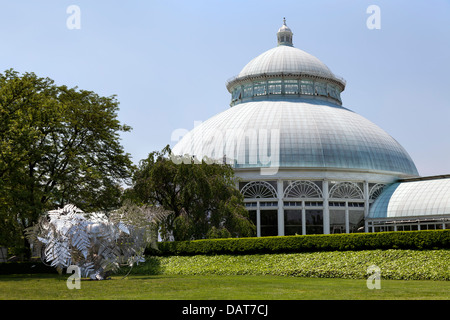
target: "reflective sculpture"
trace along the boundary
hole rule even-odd
[[[138,207],[130,204],[108,215],[101,213],[85,213],[73,205],[66,205],[61,209],[50,211],[39,219],[38,223],[26,230],[26,235],[32,250],[40,256],[43,262],[57,268],[58,272],[72,265],[78,266],[81,272],[81,276],[99,280],[105,279],[109,273],[117,271],[122,266],[131,266],[144,261],[144,251],[147,245],[152,242],[152,235],[155,228],[155,224],[160,216],[166,214],[165,210],[154,207]]]

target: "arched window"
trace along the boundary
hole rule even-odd
[[[375,184],[370,190],[369,195],[369,197],[371,200],[375,200],[383,191],[385,187],[385,185],[383,184]]]
[[[253,181],[255,182],[250,182],[245,185],[241,190],[241,192],[244,196],[244,198],[277,198],[277,192],[273,186],[269,183],[265,181]]]
[[[322,198],[322,192],[318,186],[314,183],[310,181],[293,181],[286,189],[284,195],[285,198]]]
[[[362,199],[364,198],[362,190],[359,188],[357,184],[350,182],[341,182],[334,185],[333,186],[330,190],[330,198],[337,199]]]

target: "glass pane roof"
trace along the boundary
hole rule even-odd
[[[370,209],[369,218],[392,218],[418,216],[426,216],[450,214],[450,178],[445,179],[439,179],[419,181],[395,183],[387,187],[375,201]]]
[[[272,155],[270,165],[282,167],[321,168],[339,168],[384,171],[410,176],[417,176],[418,172],[411,158],[400,144],[383,130],[365,118],[343,107],[321,100],[300,98],[295,100],[281,101],[255,101],[239,104],[216,115],[196,127],[184,137],[173,149],[173,153],[195,155],[199,160],[204,156],[220,160],[225,156],[230,159],[234,159],[234,167],[241,168],[263,167],[268,164],[268,155]]]
[[[263,74],[286,73],[302,73],[329,78],[335,78],[335,76],[326,65],[317,58],[306,52],[297,48],[288,46],[278,46],[263,53],[252,60],[244,67],[238,75],[238,78],[252,75]]]

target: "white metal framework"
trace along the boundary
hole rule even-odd
[[[365,230],[364,225],[365,218],[368,214],[370,205],[378,195],[384,184],[380,183],[370,183],[366,181],[338,181],[325,179],[319,180],[308,180],[304,179],[292,180],[280,179],[275,181],[251,181],[242,183],[241,192],[244,196],[244,201],[252,219],[257,227],[257,236],[291,235],[298,234],[341,233],[361,232]]]
[[[331,189],[330,192],[330,198],[349,199],[363,199],[363,193],[361,189],[354,183],[350,182],[343,182],[335,184]]]
[[[324,82],[323,79],[316,79],[313,77],[303,75],[296,78],[289,76],[278,77],[265,75],[264,77],[258,77],[252,82],[247,82],[240,85],[234,86],[231,92],[232,96],[230,105],[233,106],[239,103],[253,100],[257,100],[262,97],[267,98],[275,98],[282,95],[286,97],[294,97],[311,96],[324,97],[340,105],[342,101],[340,96],[341,90],[338,85],[330,83]]]
[[[371,200],[375,200],[383,191],[386,186],[385,184],[375,184],[370,190],[370,198]]]
[[[284,192],[284,197],[287,198],[321,198],[322,196],[322,192],[318,186],[314,183],[309,181],[295,181],[288,186]]]
[[[263,198],[277,198],[277,192],[273,186],[269,183],[264,181],[253,181],[255,182],[250,182],[245,185],[241,190],[241,192],[244,196],[244,198],[252,198],[256,199]]]

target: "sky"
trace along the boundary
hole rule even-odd
[[[294,34],[293,45],[315,56],[348,82],[342,96],[343,106],[356,112],[378,125],[398,141],[409,153],[422,176],[450,174],[450,0],[410,1],[348,0],[284,1],[252,0],[159,1],[141,0],[118,1],[108,0],[20,0],[12,1],[0,0],[0,73],[11,68],[21,73],[32,72],[41,77],[50,77],[57,84],[93,91],[103,96],[116,95],[120,104],[119,121],[132,127],[132,131],[121,135],[122,144],[136,164],[151,152],[176,143],[171,140],[173,133],[180,129],[192,130],[196,121],[203,121],[228,108],[231,97],[225,86],[226,80],[236,75],[252,59],[277,45],[276,33],[284,18]],[[368,29],[367,20],[372,21],[373,11],[366,12],[371,4],[379,7],[379,29]],[[77,6],[79,13],[70,8]]]

